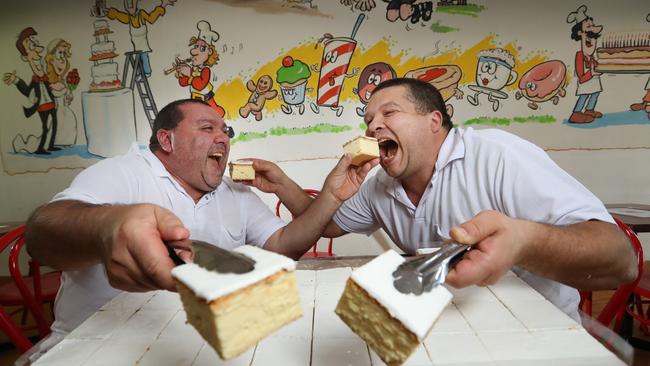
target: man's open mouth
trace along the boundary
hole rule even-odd
[[[396,154],[399,146],[397,142],[391,139],[385,138],[379,138],[378,141],[380,153],[381,160],[389,159],[393,158]]]
[[[219,152],[217,152],[210,155],[209,156],[210,159],[214,159],[215,160],[218,162],[220,162],[221,158],[223,157],[223,153]]]

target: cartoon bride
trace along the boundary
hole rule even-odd
[[[55,143],[59,146],[69,146],[77,144],[78,128],[76,116],[70,107],[73,97],[72,91],[77,84],[69,84],[66,80],[66,76],[70,68],[71,46],[68,42],[62,39],[54,39],[48,45],[45,60],[47,68],[47,75],[56,104],[58,125],[57,134]]]

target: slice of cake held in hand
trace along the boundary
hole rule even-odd
[[[225,274],[207,270],[193,263],[185,264],[171,270],[187,316],[187,320],[216,351],[222,359],[228,360],[242,353],[262,339],[281,327],[302,316],[302,311],[295,273],[295,262],[287,257],[252,246],[245,245],[232,250],[256,260],[254,271],[242,274]]]
[[[237,160],[237,161],[229,163],[229,170],[231,178],[235,181],[251,180],[255,180],[255,171],[253,167],[253,162],[245,160]]]
[[[352,165],[357,166],[363,165],[366,162],[375,158],[379,157],[379,148],[377,140],[375,138],[363,136],[359,136],[343,145],[344,152],[352,155]]]
[[[389,250],[353,272],[347,283],[344,291],[335,310],[336,314],[379,355],[387,365],[400,365],[412,354],[426,337],[436,320],[452,299],[452,294],[443,286],[438,286],[429,292],[420,295],[404,294],[394,288],[392,274],[405,259],[393,250]]]

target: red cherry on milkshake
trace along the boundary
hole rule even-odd
[[[294,62],[293,58],[290,56],[285,56],[282,61],[282,65],[285,67],[289,67],[293,66]]]

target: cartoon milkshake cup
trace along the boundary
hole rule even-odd
[[[281,107],[282,111],[287,114],[291,114],[294,106],[298,108],[299,115],[304,113],[304,104],[307,82],[311,72],[307,64],[297,59],[294,59],[290,56],[285,56],[282,61],[282,66],[276,72],[276,80],[280,87],[284,103]]]
[[[296,105],[304,103],[307,81],[311,74],[308,66],[303,62],[299,60],[295,60],[290,56],[286,56],[282,62],[282,67],[279,68],[276,73],[276,80],[280,86],[284,102],[290,105]]]
[[[339,98],[344,80],[348,70],[349,64],[357,43],[354,39],[345,37],[338,37],[326,41],[324,44],[323,58],[321,62],[321,67],[319,80],[317,101],[319,106],[329,106],[334,107],[338,106]]]

